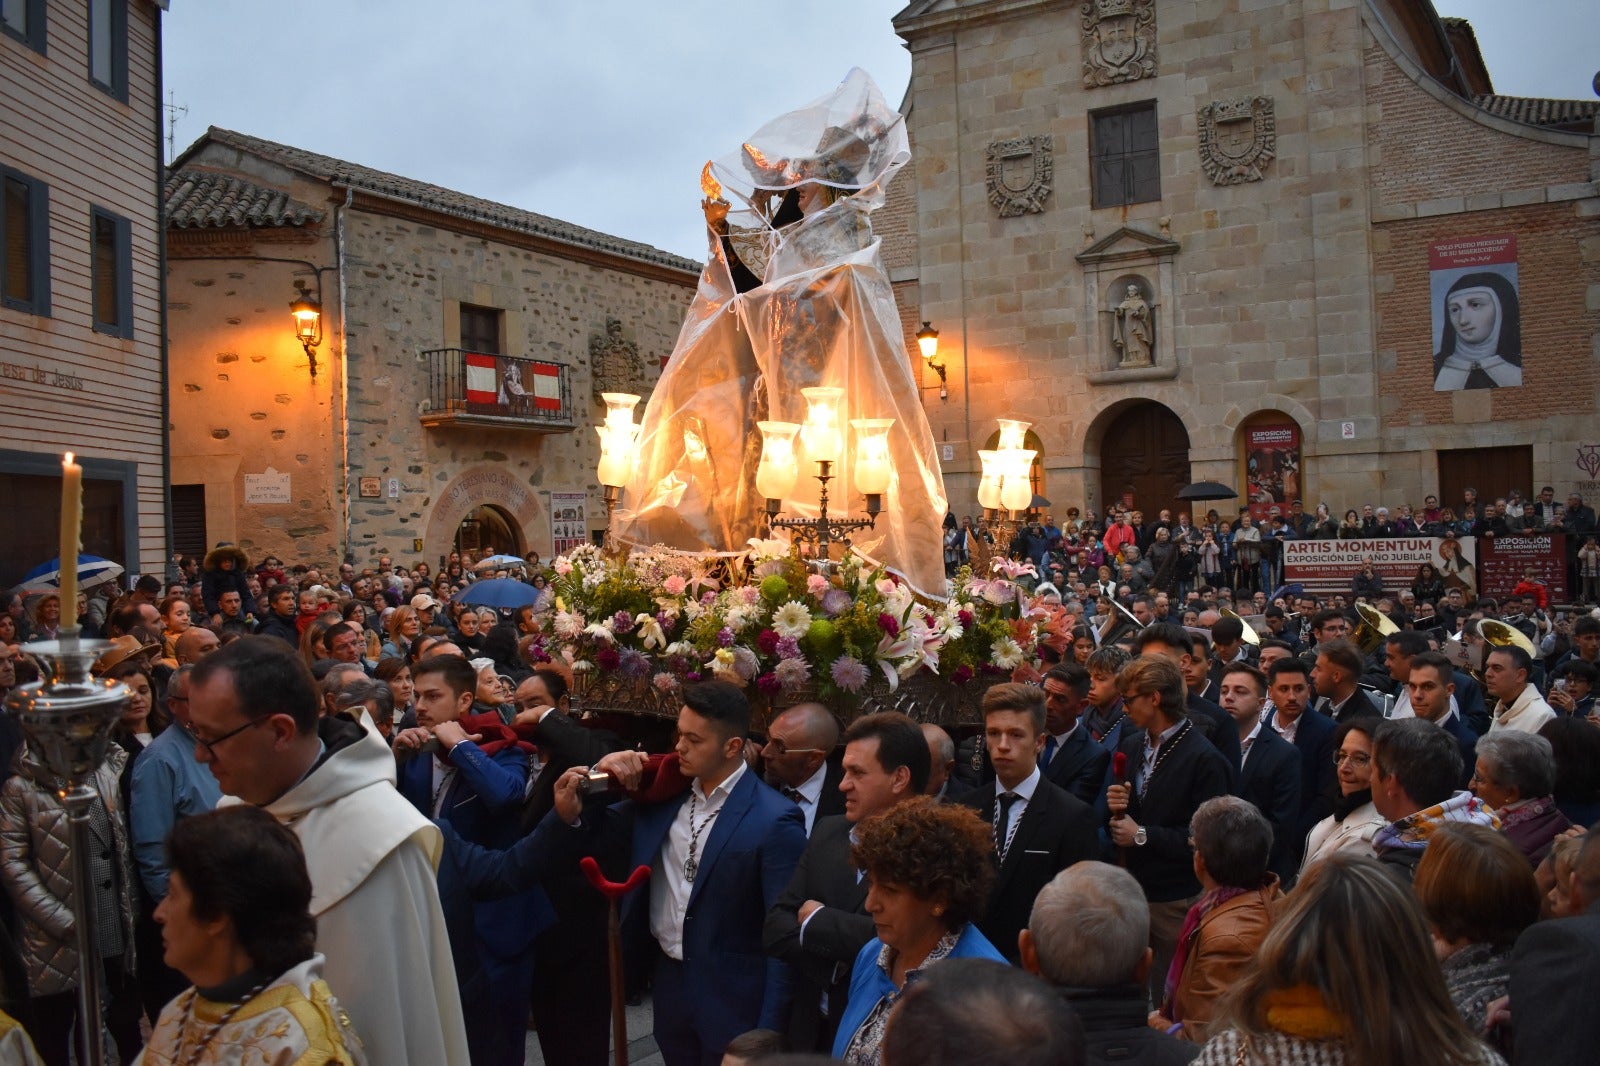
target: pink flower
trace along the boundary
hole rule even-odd
[[[974,614],[968,610],[962,610],[958,612],[958,619],[963,628],[969,629],[973,626],[975,619]]]
[[[686,579],[679,575],[672,575],[665,579],[663,586],[664,591],[671,596],[683,595],[687,587],[687,583]]]
[[[663,671],[655,674],[652,680],[653,686],[662,693],[670,693],[678,687],[678,680],[670,673]]]
[[[899,636],[899,623],[893,616],[887,613],[880,613],[877,617],[877,623],[880,629],[892,638]]]
[[[570,574],[573,569],[573,565],[566,557],[562,556],[557,558],[553,564],[553,568],[558,575],[565,576]]]
[[[958,685],[964,684],[972,679],[974,672],[969,665],[962,664],[953,671],[950,678],[951,682]]]
[[[821,602],[822,611],[831,617],[836,617],[850,610],[853,605],[853,600],[850,594],[842,589],[832,588],[824,593]]]
[[[778,692],[782,689],[782,684],[772,672],[760,675],[756,680],[756,684],[761,691],[770,695]]]
[[[814,597],[822,596],[831,586],[828,579],[818,574],[810,574],[807,579],[807,592]]]
[[[835,684],[845,691],[853,693],[859,691],[866,683],[869,677],[869,671],[866,665],[850,655],[842,655],[832,662],[830,673]]]

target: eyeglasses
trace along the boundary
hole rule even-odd
[[[1332,756],[1332,762],[1337,767],[1348,761],[1355,769],[1365,768],[1371,764],[1371,755],[1364,753],[1353,753],[1335,752]]]
[[[222,743],[271,718],[270,714],[249,721],[238,727],[212,740],[207,740],[196,735],[196,743],[205,748],[209,756],[215,758],[215,748]]]
[[[763,755],[769,757],[777,757],[787,754],[810,754],[823,752],[825,749],[813,748],[788,748],[782,740],[776,739],[770,739],[763,749]]]

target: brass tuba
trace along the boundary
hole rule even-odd
[[[1252,624],[1234,611],[1227,608],[1221,608],[1219,612],[1222,617],[1238,619],[1242,625],[1242,641],[1251,646],[1259,648],[1261,641],[1261,637]]]
[[[1400,627],[1376,608],[1364,603],[1356,603],[1356,609],[1360,618],[1360,623],[1351,638],[1363,655],[1371,655],[1381,647],[1388,635],[1398,632]]]
[[[1539,656],[1538,650],[1530,639],[1520,630],[1500,620],[1486,618],[1480,620],[1477,624],[1478,633],[1488,645],[1500,648],[1514,646],[1520,648],[1533,659],[1537,660]]]

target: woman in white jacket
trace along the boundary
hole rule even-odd
[[[1372,736],[1380,718],[1358,718],[1342,724],[1334,733],[1333,742],[1338,794],[1334,800],[1334,812],[1314,826],[1308,835],[1305,856],[1300,873],[1302,878],[1312,865],[1336,851],[1351,850],[1369,856],[1374,854],[1373,837],[1387,823],[1373,805],[1371,795]]]

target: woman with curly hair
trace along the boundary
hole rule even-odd
[[[1292,1063],[1303,1066],[1498,1066],[1504,1061],[1471,1032],[1449,997],[1420,908],[1408,889],[1374,859],[1340,850],[1308,869],[1262,945],[1255,962],[1223,1000],[1213,1035],[1196,1061],[1196,1066],[1263,1066]]]
[[[877,1066],[887,1021],[894,1004],[927,967],[947,958],[972,957],[1006,961],[972,923],[983,912],[994,880],[993,847],[989,825],[969,808],[919,798],[903,802],[860,824],[851,859],[870,881],[865,906],[878,934],[862,948],[854,964],[848,1001],[835,1038],[833,1056],[859,1066]]]

